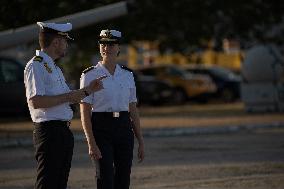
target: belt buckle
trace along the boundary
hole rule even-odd
[[[117,117],[116,118],[120,117],[120,113],[118,112],[113,112],[113,117]]]

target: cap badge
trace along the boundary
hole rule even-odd
[[[110,38],[112,37],[111,31],[110,30],[106,30],[105,35],[105,37]]]

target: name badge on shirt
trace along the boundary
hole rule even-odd
[[[52,73],[52,69],[49,67],[47,63],[44,63],[44,65],[48,73]]]

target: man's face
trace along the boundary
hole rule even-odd
[[[59,58],[61,58],[65,56],[68,46],[68,43],[66,38],[64,37],[59,37],[57,38],[58,42],[56,50],[56,54],[57,54]]]

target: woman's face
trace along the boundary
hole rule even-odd
[[[105,59],[118,57],[117,56],[117,55],[119,51],[119,45],[117,44],[100,44],[100,52],[101,56]]]

